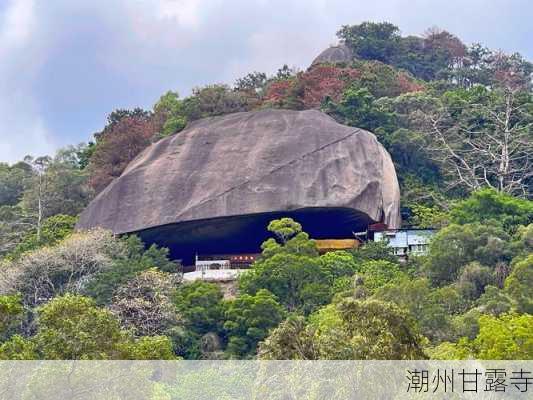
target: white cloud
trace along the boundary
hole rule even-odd
[[[33,0],[11,0],[0,18],[0,58],[2,62],[0,66],[0,160],[4,161],[13,162],[31,153],[37,155],[48,154],[56,148],[45,126],[43,118],[40,114],[31,88],[36,71],[41,63],[40,52],[35,48],[32,39],[36,22]]]
[[[424,0],[380,0],[372,2],[360,0],[55,0],[0,0],[0,160],[17,160],[27,153],[42,154],[64,145],[85,140],[105,122],[105,115],[116,108],[150,107],[162,93],[170,89],[179,91],[182,96],[188,95],[192,87],[212,83],[232,83],[237,78],[253,71],[273,73],[285,63],[292,67],[305,68],[319,52],[336,41],[335,32],[343,24],[355,24],[367,20],[388,20],[398,25],[405,34],[422,33],[428,26],[438,25],[455,33],[466,41],[480,41],[491,47],[502,47],[508,51],[531,52],[531,25],[527,17],[532,8],[529,0],[493,0],[490,7],[484,7],[485,0],[443,0],[431,2]]]

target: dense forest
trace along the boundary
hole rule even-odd
[[[337,34],[341,43],[349,48],[354,59],[337,63],[318,63],[301,72],[282,66],[273,77],[257,71],[238,79],[233,86],[218,84],[197,88],[183,99],[173,90],[163,94],[151,110],[115,110],[109,114],[106,126],[89,143],[61,149],[53,156],[27,157],[14,165],[0,164],[0,359],[464,359],[533,359],[533,117],[532,64],[517,53],[510,55],[475,44],[467,45],[451,33],[434,28],[419,36],[402,36],[398,28],[390,23],[366,23],[342,27]],[[219,285],[202,281],[183,283],[178,264],[169,260],[167,248],[146,247],[136,236],[117,237],[104,230],[73,232],[78,213],[146,147],[166,136],[179,134],[192,120],[261,108],[320,109],[341,123],[372,131],[393,157],[402,192],[402,217],[406,226],[439,228],[426,256],[412,257],[402,264],[385,243],[368,243],[356,249],[319,254],[315,242],[291,219],[274,220],[267,226],[273,237],[262,244],[262,256],[239,278],[236,296],[225,296]]]

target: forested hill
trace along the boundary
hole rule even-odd
[[[183,98],[171,90],[161,96],[152,109],[115,110],[109,113],[106,126],[86,144],[65,148],[52,155],[26,158],[13,165],[0,164],[0,358],[247,358],[259,355],[264,358],[417,358],[426,357],[533,358],[533,199],[533,64],[518,54],[508,54],[476,44],[466,44],[452,33],[432,28],[420,36],[403,36],[393,24],[367,22],[341,27],[336,36],[345,50],[343,60],[316,63],[301,71],[282,66],[274,76],[254,71],[230,85],[216,84],[195,88],[190,96]],[[144,249],[137,237],[115,238],[107,232],[72,233],[78,213],[146,147],[166,136],[179,134],[192,120],[261,108],[320,109],[342,124],[372,130],[393,157],[402,190],[402,214],[405,225],[442,228],[431,244],[429,255],[400,264],[383,244],[369,244],[353,251],[318,255],[314,242],[293,221],[275,222],[269,228],[277,238],[265,243],[263,256],[239,282],[239,296],[223,300],[219,287],[206,283],[182,284],[164,249]],[[376,345],[355,344],[352,335],[372,338]],[[382,321],[377,328],[372,318]]]

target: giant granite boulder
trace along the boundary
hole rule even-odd
[[[132,161],[120,177],[116,179],[96,197],[81,215],[77,226],[80,230],[95,227],[107,228],[118,234],[140,231],[161,226],[192,226],[190,221],[204,221],[202,226],[193,224],[196,234],[208,233],[206,221],[219,221],[219,228],[229,224],[220,223],[220,218],[256,215],[277,216],[276,212],[295,211],[305,209],[317,210],[330,208],[353,211],[368,217],[366,222],[381,221],[396,229],[400,224],[399,206],[400,194],[394,167],[389,155],[373,134],[361,129],[341,125],[325,114],[318,111],[264,110],[238,113],[195,121],[179,133],[151,145]],[[160,237],[168,237],[171,231],[167,229]],[[335,220],[331,219],[324,225],[335,225]],[[179,234],[184,237],[190,234],[186,230]]]
[[[348,63],[354,59],[354,55],[351,49],[344,43],[341,43],[335,46],[331,46],[320,53],[313,61],[311,65],[312,66],[324,63],[334,64],[337,63]]]

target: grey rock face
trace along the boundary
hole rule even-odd
[[[339,124],[325,114],[318,111],[261,110],[198,120],[178,134],[164,139],[150,146],[131,162],[124,172],[93,200],[80,217],[77,229],[86,229],[99,226],[120,234],[170,224],[221,217],[301,209],[311,207],[340,207],[354,209],[366,214],[372,220],[386,222],[392,229],[400,226],[399,206],[400,194],[394,167],[389,155],[372,133]]]
[[[353,53],[349,47],[342,43],[336,46],[332,46],[328,48],[318,55],[313,61],[311,65],[312,66],[323,63],[335,63],[350,62],[354,57]]]

